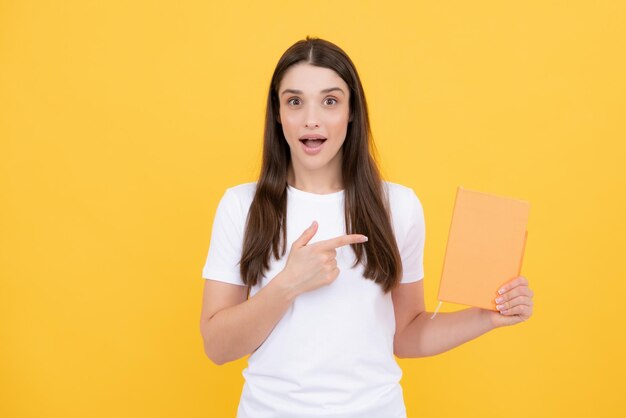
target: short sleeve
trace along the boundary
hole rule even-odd
[[[202,273],[203,278],[239,285],[245,285],[240,274],[239,263],[241,255],[245,220],[240,202],[233,191],[227,189],[219,203],[214,218],[209,249],[207,257]]]
[[[406,224],[399,230],[406,231],[404,238],[399,249],[402,261],[403,273],[400,283],[409,283],[418,281],[424,278],[423,260],[424,256],[425,232],[425,225],[423,209],[421,203],[415,193],[412,190],[408,195],[409,202],[406,202],[409,212],[406,218]]]

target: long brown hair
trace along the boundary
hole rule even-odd
[[[364,234],[370,239],[366,245],[356,244],[350,245],[357,256],[353,267],[360,263],[364,265],[364,276],[380,284],[386,294],[397,284],[402,273],[402,263],[391,224],[388,202],[385,195],[379,170],[372,155],[375,151],[370,126],[366,100],[360,79],[353,63],[344,51],[331,42],[307,36],[287,49],[278,62],[271,80],[267,101],[264,135],[262,165],[253,200],[248,214],[240,263],[240,271],[244,282],[250,287],[254,286],[269,268],[270,254],[277,260],[286,254],[286,241],[287,175],[291,157],[289,147],[278,120],[279,110],[278,90],[284,74],[292,65],[303,63],[333,69],[350,87],[350,108],[352,119],[348,126],[342,154],[342,175],[344,191],[344,206],[346,232]]]

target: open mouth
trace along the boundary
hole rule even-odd
[[[304,138],[299,140],[299,141],[305,145],[305,147],[313,149],[320,147],[326,140],[326,138]]]
[[[300,140],[303,146],[303,151],[308,155],[313,156],[319,154],[323,148],[323,145],[327,138],[324,137],[318,134],[311,134],[309,135],[304,135]]]

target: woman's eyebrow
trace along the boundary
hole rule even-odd
[[[322,93],[328,93],[334,91],[339,91],[343,94],[345,95],[344,91],[339,87],[329,87],[331,88],[324,89],[319,92]],[[281,95],[288,93],[296,94],[300,94],[304,93],[300,90],[294,89],[286,89],[282,91]]]

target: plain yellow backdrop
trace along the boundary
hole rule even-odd
[[[26,1],[0,1],[0,417],[234,417],[240,393],[245,359],[217,367],[204,356],[198,325],[203,281],[201,277],[216,206],[226,187],[255,179],[259,169],[265,100],[272,70],[286,47],[310,34],[339,44],[355,62],[364,84],[384,178],[412,187],[423,202],[426,217],[425,280],[427,309],[434,310],[456,186],[527,200],[532,204],[523,272],[535,293],[535,313],[529,322],[495,331],[436,357],[400,360],[408,417],[623,417],[626,336],[622,303],[626,289],[626,195],[626,60],[626,3],[622,1],[435,2],[351,1],[286,2]],[[443,312],[464,308],[444,303]]]

